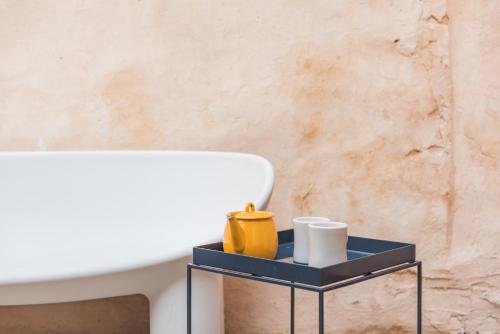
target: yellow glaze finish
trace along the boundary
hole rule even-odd
[[[245,255],[271,259],[275,258],[278,246],[278,242],[277,231],[274,222],[273,213],[264,211],[255,211],[253,203],[248,203],[246,207],[245,211],[232,212],[227,214],[228,220],[225,230],[224,236],[223,247],[225,252],[234,253]]]

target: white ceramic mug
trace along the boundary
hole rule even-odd
[[[314,223],[327,222],[331,221],[327,218],[321,217],[298,217],[293,219],[294,231],[294,247],[293,258],[295,262],[306,264],[309,262],[309,224]]]
[[[347,261],[347,224],[338,222],[319,222],[309,224],[309,265],[315,267],[324,267]]]

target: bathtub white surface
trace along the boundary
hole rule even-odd
[[[186,333],[186,265],[189,261],[193,246],[222,240],[226,212],[243,209],[247,201],[253,201],[258,208],[264,208],[271,194],[274,180],[272,167],[268,161],[255,155],[236,153],[167,151],[132,151],[110,152],[0,152],[0,305],[13,305],[61,302],[117,296],[140,293],[146,295],[150,304],[150,330],[152,334]],[[224,333],[222,286],[222,277],[200,272],[193,275],[193,333],[220,334]]]
[[[98,275],[144,267],[190,255],[192,246],[220,240],[225,222],[225,212],[244,208],[246,201],[255,201],[258,207],[264,205],[272,190],[273,180],[272,166],[264,159],[253,155],[233,153],[203,152],[25,152],[0,153],[0,264],[3,269],[0,273],[0,284],[27,283]]]

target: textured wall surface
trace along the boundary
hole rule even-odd
[[[0,1],[0,150],[129,149],[175,149],[230,150],[257,153],[271,160],[276,170],[276,187],[269,208],[276,212],[279,229],[289,228],[292,216],[314,214],[348,222],[351,234],[417,243],[418,257],[424,260],[424,333],[500,333],[500,80],[500,2],[488,0],[320,1],[142,1]],[[415,302],[415,272],[408,271],[328,294],[326,307],[328,331],[338,333],[413,333]],[[288,289],[226,279],[226,325],[228,333],[283,333],[287,331],[289,293]],[[314,333],[316,324],[316,297],[310,293],[298,292],[297,333]],[[73,303],[64,313],[65,323],[49,334],[69,332],[81,318],[85,303]],[[22,327],[26,321],[6,314],[30,313],[29,308],[0,308],[0,329]],[[119,308],[124,301],[93,302],[92,309],[107,313]],[[113,318],[119,328],[131,317]],[[47,306],[57,311],[63,306]]]
[[[149,334],[149,304],[147,298],[141,295],[128,296],[88,301],[45,305],[0,306],[0,333],[5,334],[129,334]]]

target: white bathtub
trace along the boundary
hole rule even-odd
[[[150,305],[151,334],[186,333],[186,317],[185,264],[189,261],[192,246],[216,241],[222,238],[226,212],[243,208],[247,201],[253,201],[257,207],[264,208],[270,196],[274,180],[272,167],[268,161],[258,156],[236,153],[157,151],[136,151],[132,152],[28,152],[0,153],[0,305],[36,304],[82,300],[140,293],[148,297]],[[194,272],[193,332],[207,334],[223,332],[222,278],[213,275]]]

